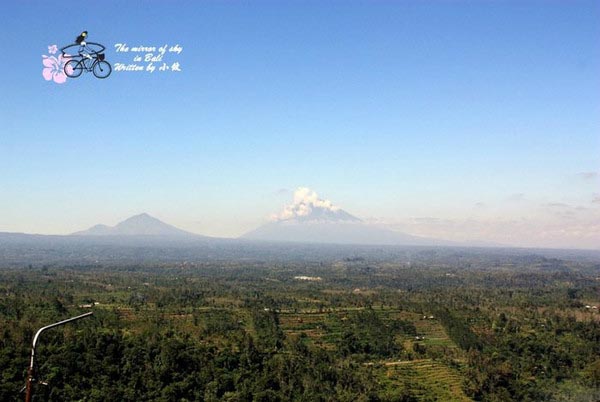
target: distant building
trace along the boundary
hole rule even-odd
[[[322,279],[321,277],[303,276],[295,276],[294,278],[295,280],[310,281],[321,281]]]

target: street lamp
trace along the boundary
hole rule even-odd
[[[30,365],[29,365],[27,378],[25,402],[31,402],[32,395],[32,391],[34,378],[34,364],[35,350],[38,339],[41,333],[46,330],[55,327],[74,321],[85,318],[91,316],[94,312],[89,312],[84,314],[51,324],[43,327],[38,330],[33,339],[31,354]]]

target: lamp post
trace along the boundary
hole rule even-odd
[[[74,321],[91,316],[94,312],[89,312],[84,314],[51,324],[43,327],[38,330],[33,339],[32,347],[31,352],[30,364],[28,370],[26,387],[26,391],[25,402],[31,402],[32,396],[32,391],[34,379],[34,366],[35,350],[38,339],[41,333],[46,330],[52,328]]]

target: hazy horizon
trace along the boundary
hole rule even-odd
[[[526,247],[600,248],[600,3],[593,1],[557,2],[276,2],[152,2],[143,7],[137,3],[107,2],[86,5],[85,10],[68,3],[7,3],[0,19],[7,60],[1,67],[0,83],[6,95],[0,100],[0,159],[4,162],[0,180],[0,231],[66,235],[99,224],[113,225],[142,211],[184,230],[209,236],[236,237],[294,209],[294,193],[305,187],[316,202],[336,206],[366,222],[414,235],[458,241],[480,241]],[[107,44],[107,61],[124,61],[112,44],[149,45],[165,43],[182,45],[180,73],[160,74],[114,72],[106,81],[84,77],[58,85],[44,80],[40,55],[48,54],[48,46],[69,44],[82,29],[90,31],[90,40]]]
[[[369,228],[379,228],[392,231],[402,235],[416,236],[426,241],[433,241],[427,247],[437,244],[443,246],[466,247],[546,248],[551,249],[594,250],[599,251],[600,247],[593,243],[590,247],[583,246],[553,245],[522,244],[514,243],[514,235],[504,243],[483,240],[479,238],[464,238],[436,237],[425,234],[403,231],[394,226],[371,220],[364,220],[349,213],[330,201],[321,199],[315,191],[303,187],[297,189],[294,193],[293,200],[278,213],[270,216],[266,224],[291,222],[295,225],[318,225],[306,229],[320,231],[319,226],[329,222],[336,225],[330,228],[319,234],[315,233],[318,238],[310,240],[299,238],[293,238],[281,239],[280,236],[289,237],[290,233],[276,233],[274,238],[268,241],[323,243],[339,244],[390,245],[412,245],[410,239],[400,237],[394,240],[386,239],[381,243],[368,237],[375,235]],[[106,235],[105,230],[119,227],[123,224],[135,221],[134,226],[129,226],[125,235],[130,235],[131,230],[146,233],[144,228],[151,227],[157,224],[171,226],[166,230],[183,230],[188,234],[218,238],[229,239],[243,238],[263,225],[236,236],[217,236],[185,229],[158,218],[147,212],[143,211],[119,220],[111,224],[100,222],[72,233],[26,233],[30,234],[55,235]],[[346,240],[339,238],[326,239],[327,232],[333,230],[332,235],[337,231],[343,230],[344,225],[349,225],[349,229],[366,230],[362,236],[366,241]],[[258,238],[248,237],[249,240],[266,241]],[[97,229],[103,231],[98,234]]]

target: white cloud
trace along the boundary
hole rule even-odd
[[[578,174],[578,176],[585,180],[591,180],[595,179],[600,176],[599,172],[593,171],[589,171],[585,172],[582,172]]]
[[[292,204],[285,206],[283,211],[279,214],[272,215],[272,220],[287,220],[310,215],[314,208],[319,208],[335,212],[341,209],[336,206],[330,201],[319,198],[316,192],[306,187],[299,187],[294,192],[293,200]]]

